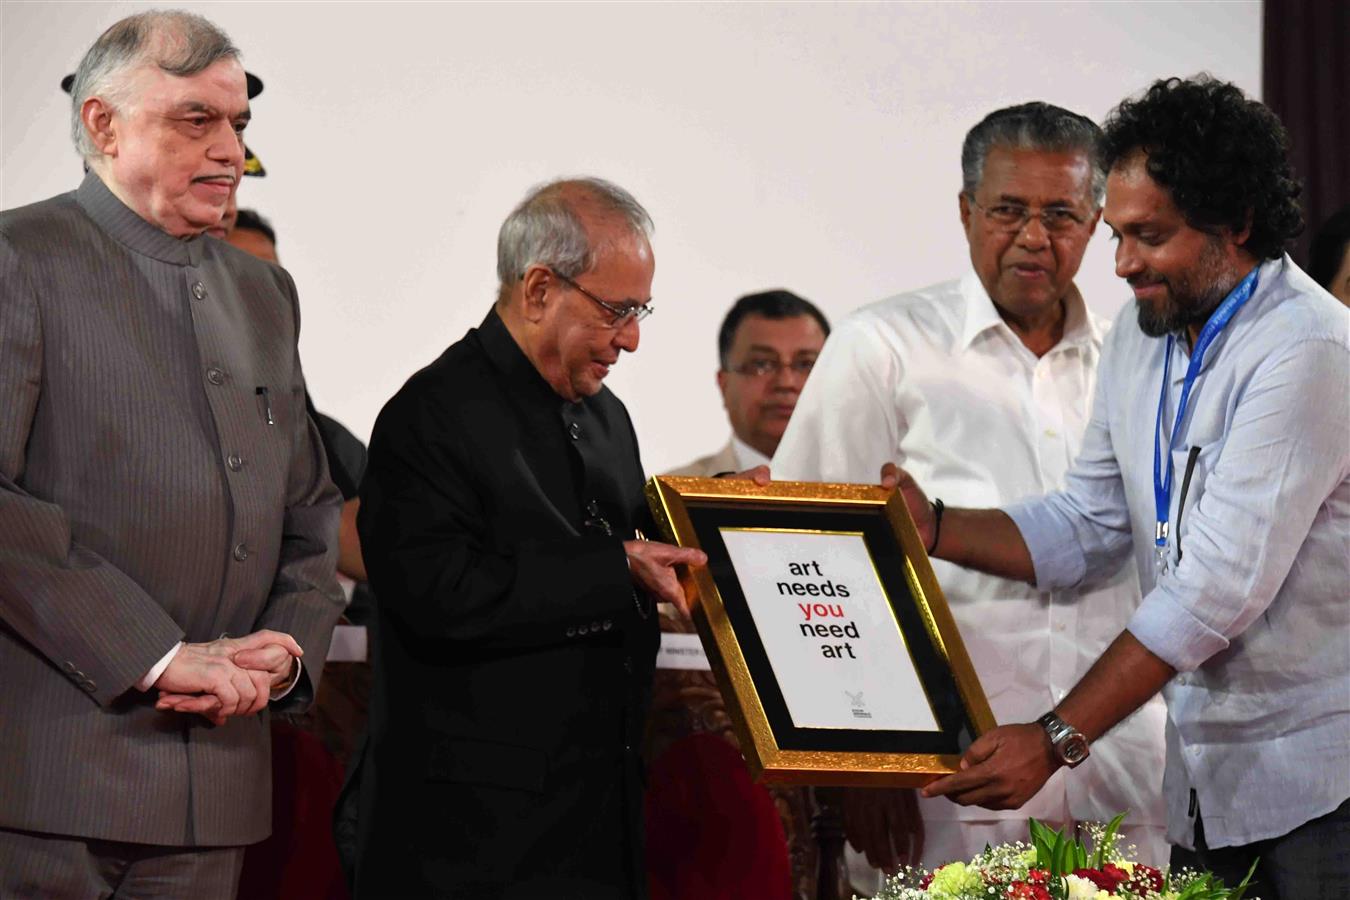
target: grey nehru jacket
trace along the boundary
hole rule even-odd
[[[265,714],[213,726],[200,717],[155,711],[155,692],[141,693],[133,685],[179,640],[197,642],[269,628],[291,634],[306,651],[303,681],[283,703],[288,707],[311,701],[342,598],[334,577],[340,497],[329,479],[317,432],[306,415],[303,378],[297,356],[298,308],[294,284],[285,272],[209,237],[177,240],[138,217],[90,173],[77,191],[0,215],[0,828],[165,845],[237,845],[261,840],[269,833],[271,806],[268,722]]]

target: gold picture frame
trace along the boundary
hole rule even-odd
[[[900,493],[876,486],[782,481],[759,485],[749,480],[658,476],[647,482],[647,497],[663,539],[680,546],[701,548],[709,557],[709,564],[684,574],[683,583],[697,628],[752,775],[764,782],[849,786],[921,786],[939,776],[957,771],[961,755],[974,739],[997,724]],[[861,544],[880,590],[870,593],[872,623],[880,605],[894,623],[931,717],[931,726],[885,728],[870,722],[858,728],[803,716],[799,709],[824,709],[818,696],[803,701],[801,683],[794,666],[774,666],[771,659],[808,647],[812,635],[859,636],[855,619],[846,626],[796,623],[808,642],[789,643],[779,619],[772,634],[762,611],[786,609],[786,603],[766,607],[761,583],[755,582],[757,615],[745,593],[747,538],[736,532],[760,532],[752,538],[764,550],[822,535],[851,547]],[[816,593],[841,587],[778,582],[778,593],[812,590],[811,598],[789,596],[809,621]],[[815,644],[824,655],[854,656],[852,643]],[[867,657],[845,677],[867,677]],[[803,662],[824,666],[803,649]],[[891,635],[883,622],[880,650]],[[906,702],[922,716],[922,705],[912,698]],[[843,614],[842,603],[822,605]],[[798,677],[795,688],[783,685]]]

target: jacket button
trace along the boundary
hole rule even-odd
[[[243,462],[242,457],[237,454],[230,454],[227,459],[227,465],[230,470],[236,472],[240,471],[243,466]]]
[[[192,285],[191,290],[193,297],[198,300],[204,300],[206,297],[208,292],[202,282],[198,281]]]
[[[81,685],[87,692],[94,693],[97,689],[96,684],[91,680],[86,679]]]
[[[225,380],[225,374],[221,369],[213,367],[207,370],[207,379],[211,384],[219,386],[223,384]]]
[[[67,672],[74,674],[78,672],[78,670],[74,663],[70,661],[65,661],[64,666]]]
[[[243,562],[247,560],[249,556],[249,551],[245,544],[241,542],[236,545],[233,550],[233,558],[239,562]]]
[[[612,620],[604,620],[602,627],[604,631],[610,631],[612,628]]]
[[[581,434],[581,428],[579,424],[575,422],[570,424],[568,431],[570,436],[574,440],[578,440]]]
[[[588,629],[586,625],[582,625],[576,628],[577,636],[583,636],[588,633]]]
[[[575,627],[568,627],[566,630],[566,636],[570,638],[576,636],[576,631]]]

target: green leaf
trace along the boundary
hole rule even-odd
[[[1242,900],[1259,861],[1259,857],[1254,859],[1246,875],[1241,882],[1228,897],[1228,900]]]
[[[1123,812],[1113,818],[1107,826],[1105,831],[1094,850],[1092,858],[1094,868],[1100,868],[1106,861],[1106,854],[1109,849],[1114,846],[1117,833],[1127,813]]]

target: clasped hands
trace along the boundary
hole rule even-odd
[[[229,717],[253,715],[267,705],[273,690],[290,682],[303,650],[289,634],[269,630],[261,630],[239,638],[223,637],[211,642],[183,644],[153,686],[160,692],[155,709],[198,714],[221,726]]]

